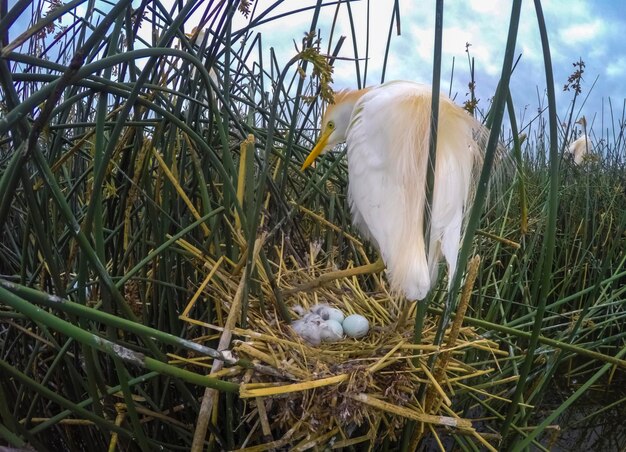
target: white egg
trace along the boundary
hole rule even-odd
[[[340,310],[336,308],[329,307],[328,309],[329,319],[337,322],[340,324],[344,321],[345,317],[344,313]]]
[[[323,322],[320,326],[320,336],[322,341],[333,342],[337,341],[342,339],[343,335],[343,328],[340,322],[330,319]]]
[[[363,316],[358,314],[352,314],[345,318],[343,322],[343,329],[346,335],[353,338],[360,338],[364,336],[368,333],[369,329],[369,323],[367,319]]]

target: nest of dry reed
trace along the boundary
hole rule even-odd
[[[211,362],[211,375],[240,384],[240,398],[247,406],[240,426],[250,433],[242,451],[259,451],[287,447],[291,450],[304,450],[317,446],[339,448],[369,442],[370,449],[386,439],[398,441],[406,422],[414,422],[413,444],[429,431],[440,444],[439,434],[447,432],[473,436],[477,444],[495,450],[488,441],[498,440],[494,434],[476,431],[471,420],[458,417],[452,402],[457,392],[471,390],[473,379],[483,377],[496,369],[498,356],[505,355],[496,343],[480,336],[474,329],[461,326],[467,301],[461,303],[453,324],[446,330],[442,346],[434,345],[438,317],[426,317],[420,343],[414,343],[413,334],[416,305],[387,292],[382,275],[373,275],[378,290],[371,292],[362,291],[359,277],[337,279],[312,290],[314,277],[331,271],[317,266],[303,268],[292,259],[277,261],[272,282],[255,258],[260,297],[249,295],[244,328],[238,327],[242,296],[243,266],[223,261],[203,263],[211,270],[181,317],[188,322],[210,328],[219,334],[197,338],[198,343],[220,338],[219,349],[228,349],[239,359],[245,359],[257,364],[258,368],[235,366],[223,368],[220,361]],[[294,307],[308,308],[315,304],[324,303],[342,310],[346,314],[357,313],[367,317],[371,327],[368,335],[360,339],[346,338],[338,342],[326,342],[314,347],[296,334],[288,323],[281,319],[275,298],[278,293],[281,298],[280,303],[296,318]],[[220,302],[221,314],[214,325],[186,316],[202,292]],[[494,360],[493,369],[475,368],[465,362],[465,354],[471,349],[490,352]],[[208,406],[214,408],[215,391],[208,390],[204,397],[210,399]],[[469,275],[466,281],[467,300],[474,281]],[[483,390],[475,390],[482,396],[490,396]],[[259,249],[263,242],[260,238],[257,242]],[[430,366],[435,355],[436,366]],[[202,360],[193,360],[194,366]]]

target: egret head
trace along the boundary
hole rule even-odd
[[[585,130],[587,125],[585,116],[581,116],[575,123],[581,125]]]
[[[319,155],[333,148],[337,145],[346,141],[346,134],[356,102],[367,90],[346,91],[335,93],[335,103],[328,106],[322,120],[321,133],[315,146],[308,156],[301,168],[303,170],[310,166]]]

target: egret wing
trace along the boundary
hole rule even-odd
[[[425,164],[422,160],[427,154],[427,133],[429,125],[419,117],[414,117],[405,102],[413,102],[418,105],[429,101],[425,91],[422,95],[409,86],[397,84],[381,86],[365,94],[356,105],[347,135],[349,176],[349,191],[353,220],[356,226],[376,243],[387,266],[389,278],[393,289],[403,291],[410,299],[423,299],[430,288],[430,278],[423,237],[423,225]]]
[[[347,134],[350,202],[354,223],[362,232],[370,237],[378,247],[386,264],[392,288],[404,292],[410,299],[424,299],[436,279],[438,264],[443,254],[447,261],[450,275],[454,273],[466,207],[472,190],[474,168],[481,154],[481,148],[476,139],[482,128],[472,117],[445,97],[441,97],[440,116],[429,250],[427,256],[424,233],[425,184],[429,142],[431,95],[430,87],[410,82],[392,82],[371,90],[357,102]]]

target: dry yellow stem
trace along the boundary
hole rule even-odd
[[[383,367],[384,367],[387,360],[399,349],[404,345],[404,341],[401,341],[395,346],[384,356],[378,361],[371,365],[369,369],[368,368],[369,372],[373,373],[379,370]]]
[[[185,308],[182,314],[178,318],[184,321],[188,320],[188,315],[191,310],[194,306],[196,302],[206,287],[220,267],[223,261],[223,256],[218,259],[218,260],[209,273],[205,278]]]
[[[451,400],[447,396],[444,391],[435,377],[428,369],[425,365],[421,364],[421,368],[428,378],[431,384],[430,388],[436,392],[443,399],[445,404],[449,406],[452,404]]]
[[[244,384],[240,385],[240,398],[259,397],[278,395],[307,390],[330,385],[341,383],[349,379],[348,373],[322,379],[293,384],[276,386],[261,388],[255,388],[250,384]]]
[[[252,357],[260,360],[268,364],[276,369],[281,369],[293,375],[298,378],[306,379],[309,375],[300,369],[287,363],[282,363],[277,361],[270,355],[252,347],[245,343],[242,342],[237,345],[237,352],[242,352]]]
[[[361,393],[353,395],[349,395],[349,397],[381,410],[413,420],[429,424],[445,426],[463,429],[471,429],[472,425],[470,420],[444,416],[440,416],[427,414],[405,407],[398,406],[373,397],[364,393]]]
[[[185,203],[196,220],[200,219],[201,216],[176,179],[176,178],[163,159],[157,150],[153,147],[152,149],[153,153],[159,164],[163,172],[172,184],[177,192],[181,198]],[[210,233],[208,226],[204,223],[202,223],[201,226],[203,231],[206,238]]]
[[[83,419],[77,419],[68,418],[57,421],[58,424],[68,426],[89,426],[94,425],[94,422],[89,420]],[[42,423],[47,421],[51,418],[43,417],[38,417],[34,418],[30,418],[28,422],[33,424]],[[26,421],[26,419],[22,419],[19,423],[24,424]]]
[[[209,419],[209,413],[211,413],[217,391],[213,389],[207,388],[204,394],[191,447],[191,452],[201,452],[208,427]],[[239,318],[243,296],[243,292],[245,284],[245,278],[241,277],[235,296],[218,345],[218,351],[226,350],[230,344],[232,336],[232,332]],[[254,247],[252,265],[256,262],[260,250],[264,242],[265,237],[264,235],[256,239]],[[215,360],[210,372],[210,376],[223,368],[223,361]]]
[[[266,410],[265,406],[265,402],[263,398],[256,398],[256,403],[258,411],[263,433],[266,437],[271,437],[271,430]]]
[[[246,181],[246,168],[248,159],[252,159],[254,156],[254,145],[255,139],[253,134],[249,134],[246,140],[243,141],[240,146],[240,158],[238,176],[237,191],[236,196],[239,206],[243,208],[244,202],[244,197]],[[236,209],[235,211],[235,228],[239,231],[241,228],[241,220]]]

